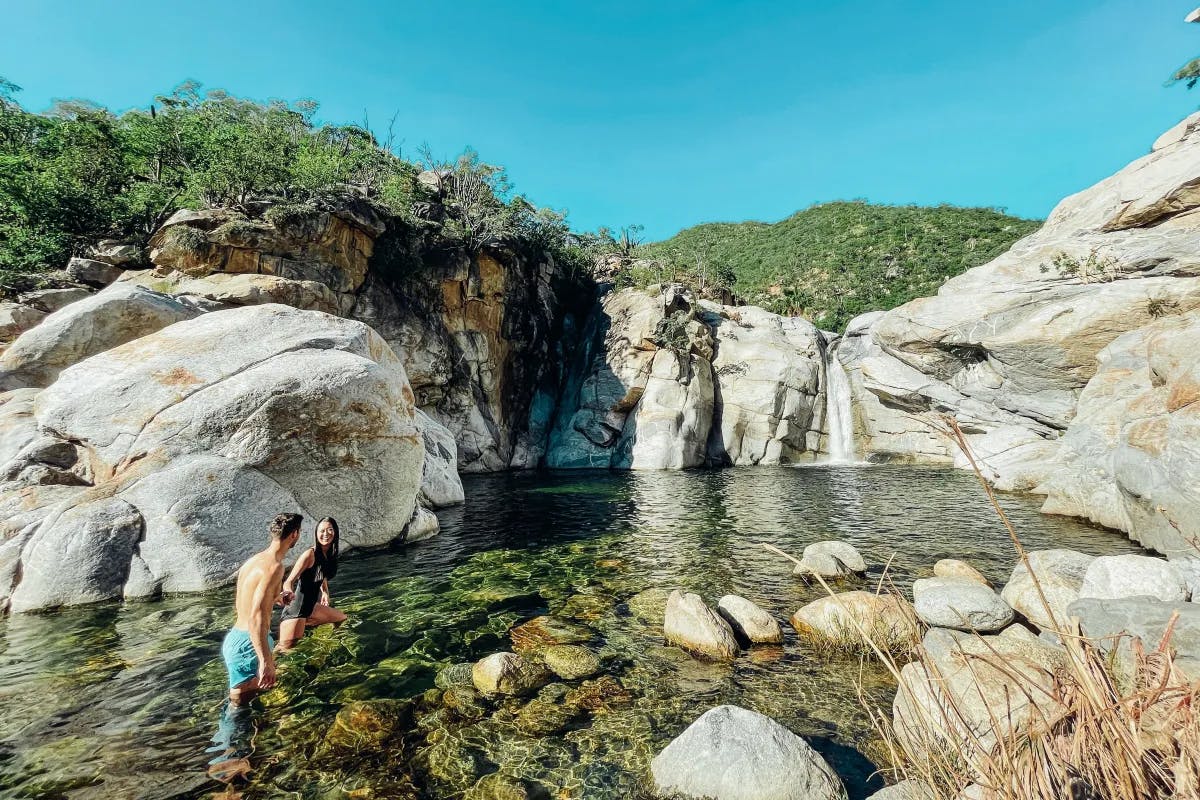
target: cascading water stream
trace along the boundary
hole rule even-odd
[[[855,450],[851,392],[848,377],[832,346],[826,350],[826,412],[828,432],[828,462],[833,463],[851,463],[855,461]]]

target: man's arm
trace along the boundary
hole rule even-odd
[[[274,686],[276,669],[272,651],[267,645],[267,638],[270,622],[270,616],[282,572],[282,566],[276,566],[264,574],[255,589],[253,600],[253,614],[249,632],[252,645],[259,661],[258,676],[259,689],[268,689]]]
[[[286,603],[292,600],[288,595],[294,595],[294,586],[301,573],[311,565],[315,557],[312,549],[308,549],[298,559],[283,585],[282,599]]]

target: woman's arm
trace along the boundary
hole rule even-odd
[[[322,584],[321,603],[332,608],[328,579],[323,579]]]
[[[290,573],[283,584],[283,594],[294,594],[294,585],[303,571],[312,565],[315,557],[314,551],[310,548],[304,552],[293,567]]]

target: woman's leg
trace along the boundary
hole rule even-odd
[[[289,650],[297,644],[304,636],[306,625],[306,619],[302,617],[284,619],[280,621],[280,640],[276,649],[279,651],[285,651]]]
[[[315,627],[324,624],[332,624],[336,625],[346,621],[347,617],[344,613],[334,608],[319,603],[314,606],[312,613],[307,619],[308,625]]]

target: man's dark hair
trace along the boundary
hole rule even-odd
[[[298,531],[301,527],[303,518],[301,514],[295,513],[282,513],[277,515],[271,523],[269,527],[272,538],[277,540],[281,540]]]

